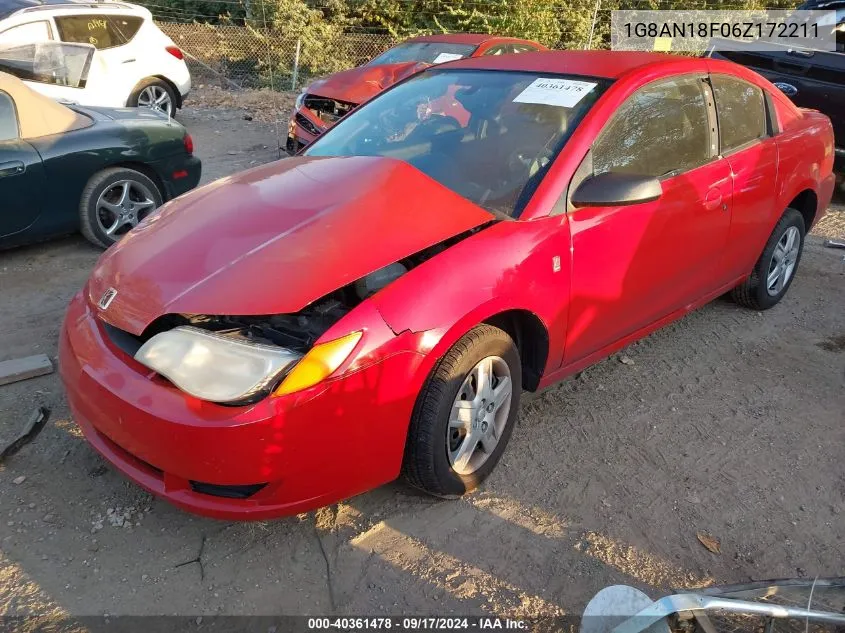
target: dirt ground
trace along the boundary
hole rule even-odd
[[[820,235],[812,235],[788,298],[766,314],[743,310],[722,298],[624,351],[575,378],[524,401],[518,425],[502,462],[482,489],[458,502],[426,498],[399,482],[308,515],[261,523],[228,523],[193,517],[149,496],[109,468],[86,444],[70,418],[57,374],[0,387],[0,440],[9,440],[39,404],[52,408],[50,423],[38,439],[0,467],[0,614],[173,614],[194,616],[220,614],[578,614],[592,594],[612,583],[634,584],[656,598],[672,588],[781,577],[843,574],[845,556],[845,252],[824,248]],[[99,253],[79,236],[0,254],[0,360],[44,352],[56,361],[58,332],[66,302],[85,280]],[[275,126],[236,110],[187,108],[180,117],[193,134],[207,181],[277,157]],[[821,235],[845,237],[845,208],[840,208],[818,229]],[[697,542],[697,531],[719,538],[722,553],[713,554]]]

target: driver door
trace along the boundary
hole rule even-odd
[[[729,231],[732,188],[730,166],[716,154],[715,120],[710,89],[702,77],[689,75],[653,82],[632,95],[604,128],[572,181],[571,192],[589,176],[609,172],[658,177],[663,192],[658,200],[623,206],[569,208],[572,256],[571,303],[564,362],[569,365],[602,350],[694,302],[719,286],[721,263]]]
[[[43,167],[39,154],[25,141],[19,137],[19,128],[15,105],[10,95],[0,90],[0,239],[17,233],[27,228],[35,222],[41,213],[41,192],[45,184]]]

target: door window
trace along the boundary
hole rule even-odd
[[[719,124],[720,145],[722,154],[767,135],[766,114],[763,91],[759,88],[740,79],[724,75],[714,75],[711,79],[713,87]]]
[[[691,169],[710,160],[710,127],[701,78],[696,77],[679,77],[645,86],[629,98],[619,109],[593,145],[593,173],[616,172],[658,177]]]
[[[507,54],[511,53],[511,46],[503,44],[491,47],[484,53],[485,56],[490,55],[500,55]]]
[[[7,93],[0,91],[0,142],[17,139],[19,134],[16,110],[14,103],[11,98]]]
[[[60,39],[67,42],[91,44],[99,50],[106,49],[126,44],[133,38],[141,26],[143,19],[137,16],[94,15],[80,15],[76,16],[55,17]]]
[[[38,21],[19,25],[8,29],[0,33],[0,47],[8,45],[48,41],[52,38],[50,26],[47,21]]]

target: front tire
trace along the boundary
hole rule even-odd
[[[107,248],[116,242],[150,213],[163,204],[163,197],[156,184],[144,174],[130,168],[109,168],[96,173],[88,182],[82,193],[79,209],[81,233],[92,243],[103,248]]]
[[[407,437],[403,466],[404,475],[412,485],[430,494],[445,497],[457,497],[475,488],[490,474],[502,455],[515,425],[522,387],[520,358],[513,341],[507,333],[491,325],[482,324],[469,331],[441,359],[427,380],[417,400]]]
[[[800,212],[788,207],[775,227],[767,243],[750,276],[732,291],[732,297],[740,305],[757,310],[766,310],[777,304],[785,295],[795,277],[803,250],[805,231],[804,219]]]

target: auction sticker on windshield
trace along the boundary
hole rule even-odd
[[[432,63],[437,64],[448,62],[463,58],[463,55],[459,54],[451,53],[439,53],[435,58]]]
[[[538,78],[529,85],[515,98],[513,102],[522,103],[540,104],[571,108],[575,105],[597,85],[596,83],[566,79],[552,78]]]

